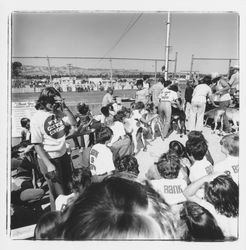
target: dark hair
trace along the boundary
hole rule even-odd
[[[125,119],[125,115],[124,111],[120,110],[114,115],[114,121],[124,122],[123,121],[124,117]]]
[[[194,131],[190,131],[190,132],[187,136],[189,141],[191,141],[195,143],[201,141],[201,140],[206,141],[205,137],[203,136],[202,132],[193,130]]]
[[[106,117],[108,117],[110,115],[109,111],[109,107],[107,106],[105,106],[101,108],[101,113]]]
[[[78,103],[77,105],[77,109],[80,114],[85,115],[89,112],[89,106],[84,103]]]
[[[188,140],[186,143],[186,149],[188,154],[194,157],[195,160],[202,160],[206,154],[208,149],[208,146],[206,141],[199,141],[194,143],[193,141]]]
[[[165,78],[164,77],[160,77],[159,80],[160,83],[161,81],[162,85],[165,81]]]
[[[72,182],[70,183],[70,187],[72,191],[74,191],[78,193],[81,192],[82,189],[88,187],[91,183],[91,179],[92,175],[90,169],[86,167],[83,167],[79,168],[75,168],[73,171],[72,178]]]
[[[158,171],[163,178],[168,179],[174,179],[178,176],[181,166],[179,158],[176,153],[171,152],[167,152],[167,153],[162,154],[157,163],[155,163],[157,166]]]
[[[170,150],[174,152],[179,156],[177,157],[187,157],[186,153],[186,149],[184,145],[181,142],[174,140],[170,142],[169,145],[169,150]]]
[[[21,127],[26,128],[26,126],[28,123],[29,121],[30,123],[30,119],[28,118],[23,118],[20,120],[21,126]]]
[[[168,88],[173,91],[178,92],[178,86],[176,85],[172,85]]]
[[[184,238],[186,240],[210,241],[213,240],[223,240],[224,236],[222,230],[221,230],[212,214],[206,209],[194,202],[187,201],[183,203],[183,208],[180,213],[180,217],[182,221],[186,224],[187,228]]]
[[[148,238],[161,239],[172,239],[176,237],[174,226],[174,217],[170,210],[169,206],[165,202],[154,190],[137,182],[115,177],[111,177],[106,179],[99,183],[94,183],[85,190],[69,208],[67,219],[64,224],[64,230],[63,234],[65,240],[107,239],[141,239]]]
[[[149,112],[154,111],[154,109],[155,107],[153,102],[149,103],[146,105],[146,110]]]
[[[137,160],[134,156],[130,155],[125,155],[125,156],[117,158],[114,163],[115,165],[116,170],[120,171],[118,172],[122,172],[124,171],[132,173],[138,176],[139,172],[139,165]]]
[[[239,135],[237,134],[230,134],[232,135],[227,135],[222,138],[220,142],[221,146],[222,145],[228,150],[229,154],[230,155],[235,156],[239,156]]]
[[[39,98],[36,103],[35,107],[37,110],[41,110],[45,109],[47,104],[54,104],[55,102],[55,101],[54,97],[57,96],[61,97],[60,93],[53,87],[45,87],[41,92]]]
[[[212,181],[210,182],[205,184],[205,199],[214,206],[217,212],[228,217],[237,217],[238,215],[239,199],[239,191],[238,186],[233,180],[230,176],[222,175],[217,177]]]
[[[145,106],[144,103],[140,101],[140,102],[135,103],[135,105],[134,109],[139,110],[144,109]]]
[[[104,144],[105,144],[106,141],[110,140],[111,136],[112,138],[113,133],[112,129],[108,127],[102,127],[98,130],[97,137],[97,143]]]
[[[143,78],[143,80],[145,80],[149,79],[149,76],[148,75],[144,75]]]
[[[167,87],[173,83],[169,80],[166,81],[164,81],[164,87]]]
[[[61,213],[58,211],[51,211],[42,215],[39,219],[34,231],[34,238],[37,240],[51,240],[60,239],[61,235],[61,231],[62,219]]]
[[[137,87],[138,85],[142,85],[143,87],[143,81],[144,80],[140,79],[139,80],[138,79],[136,83]]]
[[[204,84],[211,85],[212,84],[212,80],[211,75],[206,75],[202,78],[201,83]]]

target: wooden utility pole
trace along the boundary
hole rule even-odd
[[[47,57],[48,66],[49,70],[50,82],[51,84],[52,81],[52,77],[50,63],[48,55]]]

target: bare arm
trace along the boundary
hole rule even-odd
[[[209,95],[208,97],[211,102],[211,104],[215,107],[220,107],[214,103],[212,95]]]

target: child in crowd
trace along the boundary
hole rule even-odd
[[[198,141],[194,143],[193,141],[189,140],[186,143],[186,148],[188,155],[191,160],[192,164],[190,168],[190,173],[189,178],[191,182],[193,182],[206,175],[210,175],[213,171],[213,167],[210,162],[206,159],[206,153],[208,149],[207,142],[204,140]]]
[[[39,220],[35,228],[34,233],[34,238],[37,240],[54,240],[59,239],[58,235],[60,235],[60,231],[62,222],[62,216],[60,212],[58,211],[51,211],[42,215]]]
[[[186,200],[183,194],[183,190],[187,187],[187,182],[183,179],[179,179],[178,177],[181,166],[179,158],[175,153],[169,152],[168,153],[164,153],[160,158],[158,162],[156,163],[158,171],[160,174],[162,178],[158,180],[154,180],[150,181],[153,187],[165,200],[169,205],[175,205],[182,202]]]
[[[137,79],[136,85],[138,90],[136,91],[135,102],[135,103],[140,102],[142,102],[145,106],[148,103],[149,99],[149,93],[148,89],[143,88],[143,80],[139,79],[138,81]]]
[[[179,99],[175,102],[173,102],[171,107],[172,111],[171,111],[173,119],[174,120],[172,121],[177,123],[177,132],[180,133],[180,137],[183,137],[183,134],[186,134],[186,130],[185,121],[186,117],[185,113],[182,109],[182,100],[181,98],[177,98]],[[179,91],[177,85],[171,85],[169,88],[169,90],[171,90],[177,93],[177,96]],[[175,129],[172,127],[173,131]],[[179,105],[177,103],[178,101]],[[171,125],[173,126],[173,124]]]
[[[94,117],[95,120],[100,122],[102,124],[100,125],[104,125],[107,126],[113,119],[113,115],[115,115],[111,113],[113,112],[110,110],[110,106],[108,105],[109,106],[105,106],[101,108],[101,114]]]
[[[192,131],[187,135],[188,139],[188,141],[194,144],[195,144],[200,141],[205,141],[207,144],[207,141],[203,135],[202,132],[193,130],[194,131]],[[210,149],[208,149],[205,156],[206,156],[206,159],[212,164],[210,165],[214,165],[214,161],[209,150]]]
[[[77,113],[75,116],[75,118],[77,122],[77,133],[75,134],[79,134],[85,132],[89,129],[89,127],[93,120],[93,118],[89,108],[89,106],[84,103],[78,103],[77,106]],[[77,137],[74,138],[75,147],[81,148],[81,152],[83,149],[83,148],[88,146],[90,141],[89,139],[89,135],[84,135],[80,136],[81,140],[81,144],[80,146]]]
[[[77,197],[77,196],[81,194],[91,183],[92,174],[91,173],[89,168],[81,167],[83,168],[80,168],[74,169],[72,176],[72,180],[70,184],[70,186],[72,193],[69,195],[59,195],[56,200],[55,202],[56,208],[56,210],[60,211],[64,211],[68,205],[69,206]]]
[[[21,142],[25,141],[29,141],[31,140],[30,125],[30,120],[29,118],[25,118],[25,117],[21,119],[20,124],[21,122],[21,127],[23,128],[21,132]]]
[[[102,127],[99,131],[98,133],[97,144],[91,147],[89,159],[90,157],[90,168],[93,176],[94,175],[104,175],[116,169],[115,168],[113,161],[113,155],[109,147],[108,148],[108,143],[110,143],[113,136],[113,131],[108,127]]]
[[[125,155],[125,156],[117,158],[115,161],[115,166],[116,170],[114,174],[114,176],[122,177],[127,178],[131,180],[136,180],[139,174],[139,165],[137,160],[134,156],[130,155]]]
[[[224,172],[230,175],[234,181],[238,184],[239,180],[239,135],[237,134],[230,134],[232,135],[227,135],[222,138],[220,142],[221,146],[221,150],[226,156],[226,158],[222,161],[216,164],[215,163],[214,170],[216,172]]]
[[[218,225],[215,218],[214,217],[207,209],[201,206],[194,202],[189,201],[185,201],[187,202],[184,202],[182,211],[180,213],[181,222],[180,227],[184,222],[186,228],[183,237],[184,240],[193,241],[211,241],[211,240],[215,241],[224,240],[224,236],[222,231]]]
[[[238,186],[231,177],[221,172],[217,172],[212,174],[203,176],[203,177],[192,183],[184,190],[184,194],[189,201],[195,202],[201,206],[209,211],[214,217],[218,225],[221,229],[225,237],[231,237],[238,238],[238,222],[239,200],[239,190]],[[204,197],[202,200],[197,193],[204,186]]]

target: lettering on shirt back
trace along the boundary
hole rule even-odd
[[[182,185],[164,185],[164,193],[173,194],[179,194],[183,192],[181,186]]]

